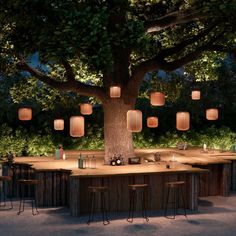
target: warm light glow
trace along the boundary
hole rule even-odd
[[[54,122],[54,129],[57,130],[64,130],[64,120],[62,119],[55,119]]]
[[[200,100],[201,94],[202,93],[198,90],[194,90],[193,92],[192,90],[191,98],[192,96],[192,100]]]
[[[127,127],[128,131],[133,132],[140,132],[142,129],[142,112],[138,110],[129,110],[127,113]]]
[[[18,116],[19,120],[26,121],[33,119],[32,118],[32,109],[30,108],[19,108],[18,112]]]
[[[121,87],[119,86],[111,86],[110,89],[110,97],[115,98],[120,98],[121,96]]]
[[[218,115],[219,115],[218,109],[214,108],[209,108],[211,109],[207,109],[206,112],[206,119],[209,120],[217,120],[218,119]]]
[[[150,99],[150,101],[151,105],[156,106],[163,106],[165,103],[165,94],[164,94],[160,92],[151,92]]]
[[[147,127],[151,128],[155,128],[158,127],[158,117],[148,117],[147,120]]]
[[[80,110],[81,114],[86,115],[91,115],[93,111],[93,106],[92,105],[88,103],[83,103],[85,104],[80,104]]]
[[[190,126],[190,116],[189,112],[177,112],[176,115],[176,126],[177,130],[179,130],[184,131],[189,130]]]
[[[72,116],[70,119],[70,135],[73,137],[80,137],[84,136],[84,117],[82,116]]]

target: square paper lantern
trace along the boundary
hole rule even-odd
[[[165,103],[165,94],[164,94],[160,92],[151,92],[150,99],[150,101],[151,105],[156,106],[163,106]]]
[[[32,109],[30,108],[19,108],[18,111],[18,116],[19,120],[26,121],[28,121],[32,119]]]
[[[193,90],[191,94],[192,100],[200,100],[201,94],[202,93],[198,90]]]
[[[158,117],[148,117],[147,120],[147,127],[151,128],[155,128],[158,127]]]
[[[217,120],[218,118],[218,113],[219,113],[217,108],[209,108],[211,109],[207,109],[206,112],[206,119],[209,120]]]
[[[86,115],[91,115],[93,111],[93,106],[92,105],[88,103],[85,103],[80,105],[80,110],[81,114]]]
[[[140,132],[142,129],[142,112],[138,110],[129,110],[127,113],[127,130],[131,132]]]
[[[64,130],[64,120],[62,119],[55,119],[54,122],[54,130]]]
[[[177,112],[176,115],[176,126],[177,130],[184,131],[189,130],[190,126],[190,116],[189,112]]]
[[[84,117],[82,116],[74,116],[70,117],[70,135],[73,137],[80,137],[84,136]]]
[[[111,86],[110,89],[110,97],[113,98],[120,98],[121,96],[121,87],[119,86]]]

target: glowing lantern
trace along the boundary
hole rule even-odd
[[[32,118],[32,109],[30,108],[19,108],[18,112],[18,116],[19,120],[26,121],[33,119]]]
[[[80,137],[84,136],[84,117],[82,116],[74,116],[70,117],[70,135],[73,137]]]
[[[165,103],[165,94],[164,94],[160,92],[151,92],[150,99],[150,101],[151,105],[156,106],[163,106]]]
[[[57,130],[64,130],[64,120],[62,119],[55,119],[54,122],[54,129]]]
[[[191,94],[192,100],[200,100],[201,94],[202,93],[198,90],[193,90]]]
[[[119,86],[111,86],[110,89],[110,97],[113,98],[120,98],[121,94],[121,87]]]
[[[158,127],[158,117],[148,117],[147,120],[147,127],[151,128],[155,128]]]
[[[142,129],[142,112],[138,110],[129,110],[127,113],[127,130],[131,132],[140,132]]]
[[[219,114],[218,109],[214,108],[209,108],[211,109],[207,109],[206,112],[206,119],[209,120],[217,120],[218,118],[218,112]]]
[[[80,105],[80,110],[81,114],[85,115],[89,115],[92,114],[93,110],[93,106],[92,105],[88,103],[85,103]]]
[[[190,126],[190,116],[189,112],[177,112],[176,115],[176,126],[177,130],[179,130],[184,131],[189,130]]]

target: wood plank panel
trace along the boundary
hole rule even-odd
[[[197,210],[198,184],[198,174],[162,174],[142,175],[120,176],[98,177],[94,177],[82,178],[78,176],[70,176],[70,183],[71,186],[70,191],[70,211],[73,216],[78,216],[82,214],[88,213],[90,203],[89,200],[88,186],[98,186],[105,185],[109,187],[109,191],[108,197],[110,202],[110,209],[112,212],[129,211],[129,191],[128,186],[129,184],[146,183],[149,185],[148,192],[148,208],[151,210],[161,210],[164,208],[164,204],[166,196],[166,190],[165,183],[169,181],[177,181],[179,180],[186,181],[186,189],[184,189],[184,194],[186,197],[188,209]],[[100,199],[99,194],[96,199],[96,205],[99,212],[100,204]],[[141,199],[138,195],[137,210],[141,210]]]

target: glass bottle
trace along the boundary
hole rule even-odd
[[[96,168],[96,159],[94,155],[93,154],[91,161],[91,168],[94,169]]]

